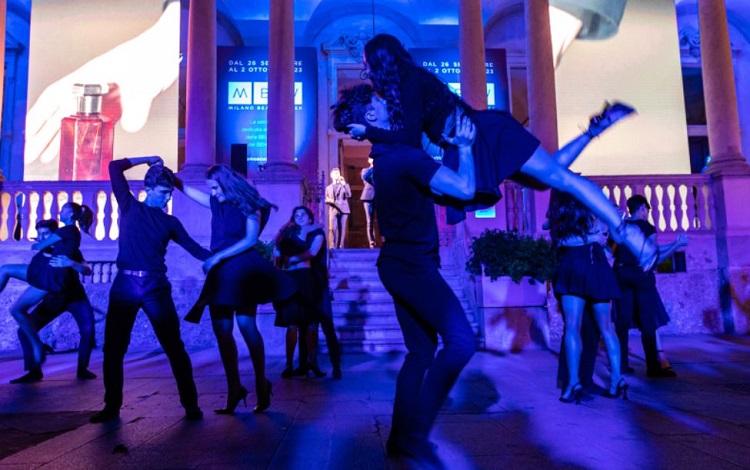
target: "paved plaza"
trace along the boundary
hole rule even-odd
[[[387,459],[384,444],[388,434],[395,376],[403,358],[401,354],[345,355],[344,379],[280,379],[283,358],[269,357],[269,372],[273,382],[273,403],[268,413],[252,415],[253,393],[233,417],[215,415],[211,410],[224,406],[225,382],[215,349],[191,352],[205,420],[186,423],[165,357],[160,351],[132,351],[126,358],[125,406],[119,423],[108,425],[88,424],[89,414],[102,406],[103,387],[100,379],[84,383],[75,381],[75,356],[72,352],[51,355],[45,366],[45,381],[31,385],[10,385],[7,381],[21,373],[18,355],[0,355],[0,469],[51,468],[69,469],[228,468],[321,469],[363,469],[404,468],[407,464]],[[645,379],[642,352],[633,350],[636,373],[628,379],[631,386],[629,402],[596,396],[577,406],[559,403],[555,384],[556,352],[539,350],[507,355],[479,352],[466,368],[439,418],[433,436],[446,469],[555,468],[622,469],[670,468],[713,469],[750,468],[750,337],[689,336],[665,338],[665,346],[679,377],[675,379]],[[243,353],[244,384],[253,385],[247,353]],[[101,352],[95,352],[92,370],[101,373]],[[599,357],[598,380],[606,379],[604,360]]]

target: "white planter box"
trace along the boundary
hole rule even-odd
[[[510,277],[504,276],[499,278],[493,282],[488,277],[482,276],[481,280],[482,302],[482,307],[486,308],[503,307],[540,307],[545,305],[547,292],[546,283],[534,281],[528,277],[522,278],[518,284],[512,281]]]

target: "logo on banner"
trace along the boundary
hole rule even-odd
[[[253,105],[264,106],[268,105],[268,81],[259,81],[257,82],[228,82],[228,90],[227,105]],[[303,82],[294,82],[294,103],[295,107],[303,105]]]

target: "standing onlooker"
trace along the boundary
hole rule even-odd
[[[330,173],[331,183],[326,187],[325,194],[325,201],[328,207],[329,239],[329,243],[332,248],[343,248],[345,245],[348,217],[350,213],[350,208],[348,200],[352,195],[350,186],[345,180],[341,174],[339,168],[333,168]]]
[[[369,247],[373,248],[377,246],[374,228],[374,209],[375,189],[372,183],[373,165],[373,158],[368,158],[369,166],[361,171],[361,177],[363,184],[363,189],[360,198],[363,204],[366,222],[366,229]]]

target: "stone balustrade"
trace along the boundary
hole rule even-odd
[[[117,204],[108,181],[66,182],[40,181],[36,182],[5,182],[0,185],[0,242],[13,241],[32,241],[36,236],[35,223],[43,219],[58,219],[60,210],[65,203],[69,201],[88,205],[94,213],[94,222],[90,230],[92,237],[97,240],[117,240],[119,235],[117,220],[118,216]],[[146,197],[142,181],[130,181],[131,189],[140,201]],[[168,206],[168,213],[172,211],[171,200]]]

